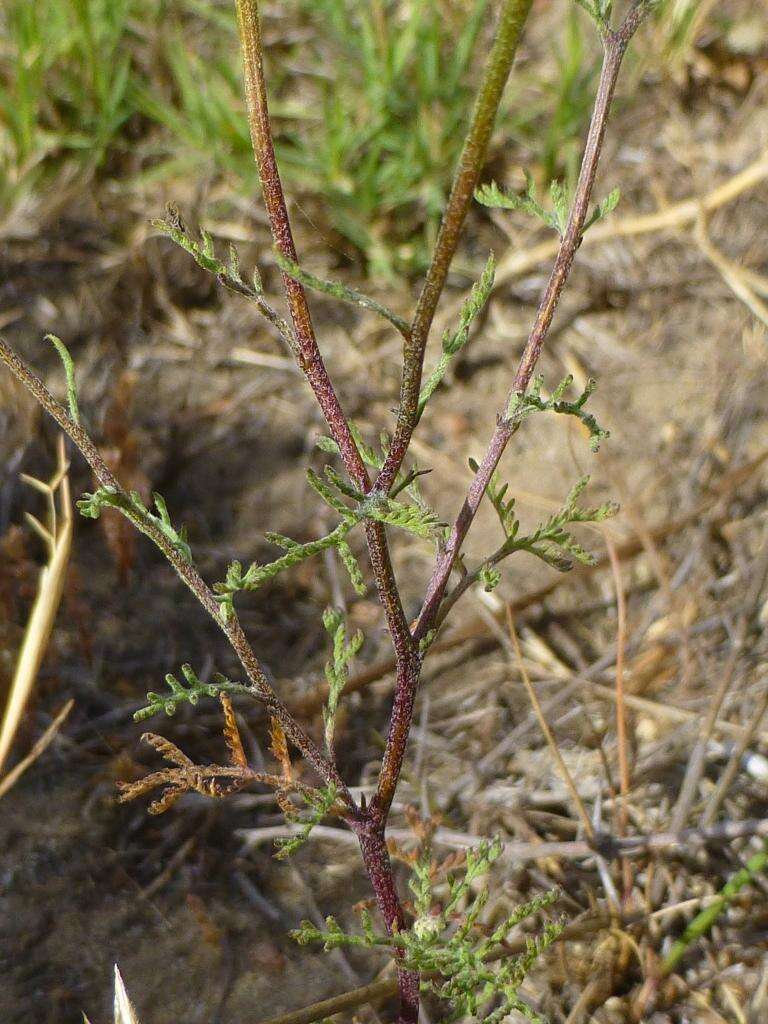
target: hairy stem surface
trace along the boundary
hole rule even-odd
[[[400,403],[395,430],[387,456],[375,486],[384,493],[391,488],[407,451],[418,417],[418,404],[425,350],[429,332],[483,164],[501,99],[533,0],[505,0],[499,18],[497,30],[485,69],[430,265],[417,305],[409,335],[404,339],[403,362]],[[420,674],[421,660],[415,649],[409,658],[398,659],[392,712],[375,801],[376,808],[384,814],[388,813],[398,783],[409,735]]]
[[[294,263],[298,262],[273,144],[263,65],[263,49],[257,0],[236,0],[250,132],[274,243],[280,253]],[[304,288],[299,282],[283,273],[283,283],[299,355],[298,362],[314,393],[340,452],[347,473],[362,492],[370,492],[371,482],[319,351]],[[379,598],[384,609],[396,657],[398,692],[416,692],[411,683],[415,647],[404,612],[391,563],[385,530],[382,524],[368,520],[365,530],[373,574]],[[405,925],[384,840],[385,817],[381,817],[378,831],[370,827],[358,833],[363,857],[382,913],[389,929]],[[418,1020],[419,986],[417,977],[400,969],[398,973],[402,1024],[415,1024]]]
[[[419,297],[410,332],[404,343],[400,400],[395,430],[389,452],[376,483],[377,488],[386,492],[392,487],[409,445],[418,417],[418,405],[425,351],[429,333],[436,310],[483,165],[501,99],[533,0],[504,0],[499,17],[497,32],[489,55],[429,268]]]
[[[239,32],[243,59],[246,101],[251,138],[274,244],[281,255],[293,263],[298,262],[283,190],[274,150],[263,65],[263,46],[257,0],[236,0]],[[304,288],[299,282],[283,273],[283,285],[293,327],[300,368],[306,376],[340,452],[347,473],[361,491],[369,492],[371,482],[319,350]],[[410,632],[403,610],[391,563],[385,530],[382,524],[368,521],[365,530],[374,578],[398,659],[407,658],[413,646]]]
[[[388,934],[406,930],[407,924],[395,885],[394,876],[385,838],[385,816],[374,812],[359,826],[354,828],[359,840],[362,857]],[[398,965],[397,970],[400,1005],[398,1024],[417,1024],[419,1017],[419,975]],[[395,960],[402,958],[402,950],[395,949]]]

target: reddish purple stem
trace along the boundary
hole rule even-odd
[[[509,411],[515,397],[524,394],[531,380],[583,235],[616,83],[627,45],[643,17],[645,6],[639,4],[631,10],[619,30],[607,33],[604,39],[604,59],[580,171],[568,220],[555,261],[517,370],[511,390],[497,420],[497,425],[486,452],[471,483],[467,496],[453,525],[444,549],[439,553],[414,630],[414,638],[419,641],[433,628],[452,570],[493,475],[510,439],[519,426],[519,421]]]

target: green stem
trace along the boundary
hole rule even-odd
[[[738,872],[732,876],[721,891],[716,901],[697,914],[685,930],[681,938],[676,941],[665,960],[663,966],[663,974],[668,975],[673,971],[692,943],[704,936],[711,928],[722,913],[729,905],[741,889],[753,880],[757,874],[765,870],[768,865],[768,842],[763,849],[754,854]]]
[[[413,430],[417,422],[424,356],[429,333],[461,232],[483,165],[502,96],[532,4],[532,0],[503,0],[497,31],[488,59],[461,154],[429,269],[417,305],[409,337],[404,340],[400,401],[394,434],[388,455],[375,487],[386,492],[393,484],[408,448]]]

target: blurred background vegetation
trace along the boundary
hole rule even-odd
[[[437,228],[489,29],[490,0],[370,0],[289,0],[277,6],[288,31],[268,40],[272,102],[281,167],[292,195],[307,204],[306,215],[367,273],[386,278],[423,269]],[[0,8],[0,111],[5,129],[0,137],[0,203],[6,214],[29,193],[55,187],[60,177],[112,178],[126,185],[189,179],[223,179],[234,192],[251,197],[258,186],[242,104],[233,4],[224,0],[7,0]],[[573,178],[596,75],[598,55],[591,28],[574,4],[553,30],[551,61],[521,63],[500,114],[499,134],[525,150],[526,162],[546,182],[555,177]],[[660,16],[661,49],[673,64],[687,50],[709,4],[688,0],[666,0]],[[728,31],[728,19],[722,15],[719,28]]]

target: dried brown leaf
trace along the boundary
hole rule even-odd
[[[221,693],[220,697],[224,718],[223,734],[230,754],[230,763],[234,766],[245,769],[248,765],[231,700],[226,694]]]
[[[391,858],[412,867],[417,861],[419,856],[419,852],[417,848],[407,849],[400,844],[397,840],[389,837],[386,843],[388,852]]]
[[[194,766],[192,761],[174,744],[165,738],[153,733],[144,733],[142,736],[142,741],[147,743],[160,753],[163,757],[182,768],[190,768]]]
[[[176,803],[186,790],[175,787],[170,787],[163,792],[160,797],[152,802],[148,808],[148,813],[152,815],[158,815],[163,813]]]
[[[159,786],[167,784],[175,785],[177,769],[165,769],[160,771],[148,774],[141,779],[133,782],[118,781],[116,785],[119,793],[118,801],[122,803],[130,801],[151,791]]]
[[[288,818],[294,816],[296,812],[296,808],[290,798],[288,790],[279,788],[275,792],[276,801],[283,814]]]
[[[286,735],[279,722],[275,717],[270,717],[270,750],[277,761],[281,768],[281,773],[284,779],[289,780],[292,778],[292,768]]]

